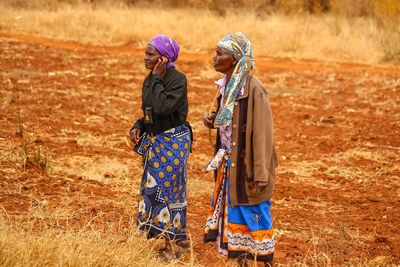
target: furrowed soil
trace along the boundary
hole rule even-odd
[[[396,265],[400,263],[400,67],[367,65],[347,63],[332,63],[268,57],[255,59],[255,74],[264,84],[268,90],[274,118],[276,148],[280,160],[273,197],[272,212],[276,234],[275,265],[305,264],[310,265]],[[93,228],[104,229],[111,224],[129,225],[134,219],[141,175],[141,160],[131,149],[128,133],[133,122],[141,116],[141,84],[148,72],[143,65],[143,50],[131,46],[111,47],[93,46],[70,42],[63,42],[32,36],[0,32],[0,163],[0,210],[12,221],[45,221],[52,227],[80,229],[89,223]],[[189,119],[194,129],[195,141],[188,168],[188,230],[192,238],[195,263],[207,266],[223,266],[231,263],[217,253],[216,244],[202,244],[203,229],[213,187],[213,175],[202,171],[203,167],[212,156],[208,130],[202,124],[203,113],[208,111],[216,90],[214,82],[219,76],[212,68],[212,53],[196,53],[182,52],[176,67],[188,75]]]

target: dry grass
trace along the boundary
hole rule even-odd
[[[73,157],[59,158],[54,167],[54,171],[60,174],[68,174],[66,175],[81,177],[86,180],[94,180],[110,186],[119,190],[120,191],[124,191],[131,192],[131,186],[138,189],[141,175],[141,168],[136,167],[131,167],[127,164],[113,158],[105,157],[94,157],[72,156]],[[132,185],[132,178],[131,180],[132,171],[137,179],[133,179],[134,185]]]
[[[71,40],[87,43],[110,45],[133,43],[137,46],[144,47],[155,34],[162,33],[175,37],[185,50],[196,51],[203,51],[212,50],[220,38],[229,32],[238,31],[244,31],[253,43],[256,56],[267,56],[309,58],[333,61],[354,61],[370,63],[377,63],[385,61],[395,62],[399,60],[400,35],[396,27],[391,25],[398,25],[396,19],[389,23],[366,17],[351,18],[333,15],[313,16],[302,13],[289,15],[277,14],[265,16],[259,16],[254,10],[243,13],[234,13],[229,11],[223,16],[205,9],[159,9],[151,10],[147,8],[119,6],[103,6],[95,7],[83,4],[77,5],[67,5],[62,8],[48,9],[17,9],[0,2],[2,13],[0,20],[0,29],[39,35],[64,40]],[[188,12],[193,15],[187,17]]]
[[[280,264],[277,266],[339,266],[334,263],[335,258],[353,254],[363,243],[369,242],[373,241],[377,236],[373,233],[361,232],[357,227],[350,227],[340,222],[332,222],[326,221],[322,226],[318,226],[301,222],[297,225],[287,223],[283,223],[279,229],[274,229],[280,245],[291,244],[299,240],[303,241],[302,247],[298,250],[298,254],[290,258],[286,264]],[[350,257],[348,261],[340,266],[396,266],[392,264],[392,256],[377,256],[369,259],[363,258],[359,258],[355,259]],[[275,201],[276,204],[280,205],[280,209],[287,208],[297,210],[304,208],[308,201],[296,200],[291,199],[290,204],[285,207],[281,206],[284,203]],[[320,210],[329,208],[331,204],[319,207]],[[325,214],[319,219],[324,220]],[[332,246],[337,249],[332,250]],[[327,211],[328,214],[333,211]]]
[[[70,230],[59,230],[55,227],[53,227],[38,231],[32,230],[34,221],[17,226],[14,221],[11,226],[4,217],[0,221],[0,246],[1,250],[0,259],[0,266],[176,266],[177,264],[188,267],[189,263],[181,262],[172,262],[168,264],[158,261],[154,254],[155,252],[155,247],[159,241],[145,241],[145,237],[132,228],[127,230],[115,229],[111,228],[104,231],[100,231],[91,229],[89,224],[85,227],[78,231]]]

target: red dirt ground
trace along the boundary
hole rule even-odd
[[[400,263],[400,67],[367,65],[346,63],[326,63],[313,61],[271,58],[256,58],[255,73],[268,88],[274,116],[276,145],[281,163],[278,172],[273,199],[274,226],[277,230],[275,263],[279,266],[300,263],[311,265],[396,265]],[[129,46],[117,47],[104,47],[57,41],[39,37],[0,32],[0,144],[1,148],[0,183],[0,206],[12,218],[25,220],[45,217],[59,225],[79,228],[96,218],[94,224],[101,228],[112,222],[128,225],[135,212],[138,186],[141,175],[139,158],[130,151],[127,134],[132,122],[140,116],[141,84],[146,74],[142,58],[143,50]],[[211,68],[212,54],[182,52],[177,67],[188,75],[190,119],[195,131],[195,142],[189,165],[188,179],[189,203],[188,228],[193,240],[196,262],[206,266],[223,266],[226,262],[223,256],[217,256],[215,244],[202,244],[203,227],[213,186],[213,176],[200,171],[212,154],[207,131],[201,124],[202,113],[207,111],[215,93],[214,80],[219,76]],[[40,146],[42,159],[49,159],[49,168],[44,171],[34,159],[34,153]]]

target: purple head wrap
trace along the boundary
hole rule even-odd
[[[171,38],[165,35],[159,34],[160,35],[156,35],[150,42],[149,45],[153,46],[162,56],[166,56],[169,60],[167,64],[167,68],[174,67],[176,67],[175,66],[174,62],[177,60],[180,48],[177,42]]]

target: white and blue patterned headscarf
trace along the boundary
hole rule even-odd
[[[249,73],[254,67],[254,61],[252,53],[252,44],[243,33],[239,32],[229,34],[223,38],[217,45],[217,46],[230,53],[231,53],[238,62],[226,87],[224,93],[224,102],[218,112],[214,122],[214,126],[218,127],[227,125],[231,122],[233,114],[234,103],[237,97],[238,93],[245,83]]]

